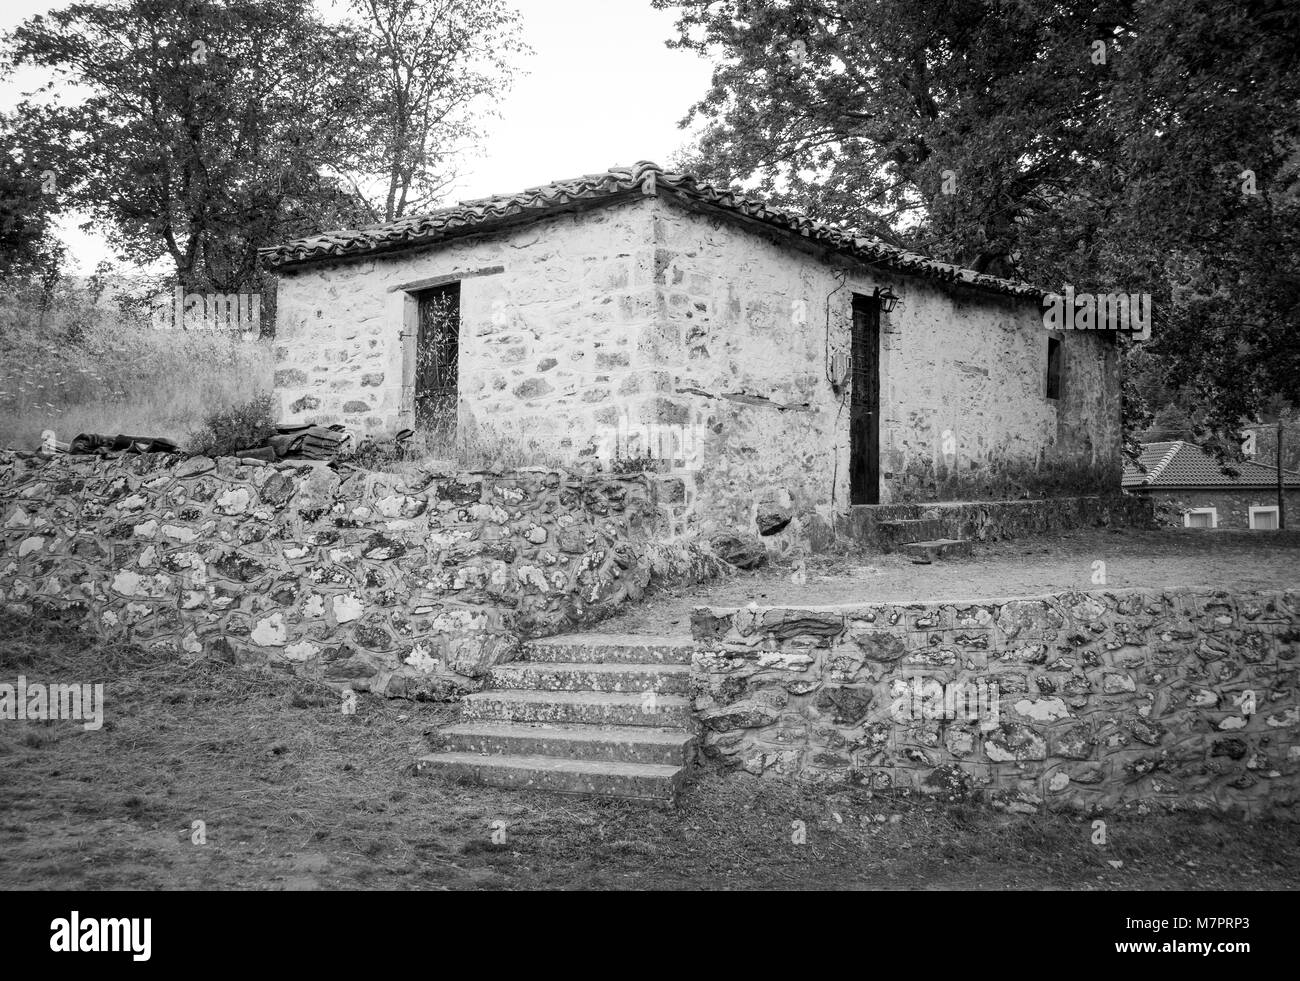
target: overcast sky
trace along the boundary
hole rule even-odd
[[[467,162],[466,173],[447,202],[522,189],[554,179],[571,177],[645,159],[664,163],[688,138],[675,124],[706,90],[711,67],[693,54],[666,49],[664,42],[673,36],[673,12],[652,10],[649,0],[513,0],[523,19],[523,37],[536,53],[523,62],[527,72],[501,106],[501,118],[492,120],[482,154]],[[111,254],[103,234],[80,232],[77,220],[65,220],[59,228],[79,271],[87,273]],[[28,17],[68,5],[40,0],[5,0],[0,9],[0,30],[7,30]],[[8,110],[34,79],[29,75],[0,86],[0,107]]]

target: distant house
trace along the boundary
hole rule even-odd
[[[1098,493],[1114,485],[1120,469],[1120,380],[1114,331],[1046,329],[1040,289],[943,263],[645,162],[366,228],[325,232],[262,251],[278,278],[275,381],[281,422],[341,423],[367,434],[404,428],[452,429],[538,444],[564,460],[652,456],[686,478],[689,498],[731,524],[748,526],[769,499],[802,512],[841,513],[853,505]]]
[[[1277,489],[1277,468],[1250,461],[1221,464],[1199,447],[1186,441],[1144,443],[1138,466],[1126,461],[1122,484],[1125,492],[1147,496],[1153,500],[1157,520],[1168,527],[1222,528],[1270,530],[1279,528]],[[1300,473],[1283,469],[1284,503],[1291,527],[1300,519]]]

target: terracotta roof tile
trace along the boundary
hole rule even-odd
[[[1139,463],[1145,472],[1126,460],[1122,481],[1123,488],[1157,487],[1164,488],[1276,487],[1277,468],[1250,461],[1221,464],[1196,445],[1183,441],[1143,443]],[[1300,474],[1283,469],[1283,479],[1285,487],[1300,487]]]
[[[675,195],[692,202],[730,212],[814,241],[830,249],[866,263],[932,279],[1005,294],[1040,299],[1045,291],[1024,283],[983,274],[904,250],[851,229],[814,219],[794,210],[771,207],[759,198],[699,181],[690,175],[665,171],[654,163],[642,161],[635,165],[544,184],[512,194],[503,194],[467,201],[426,214],[356,229],[328,231],[259,250],[268,267],[276,268],[322,260],[346,260],[435,243],[460,235],[515,224],[584,202],[605,203],[635,195]]]

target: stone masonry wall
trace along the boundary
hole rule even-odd
[[[394,256],[288,269],[279,278],[275,378],[282,422],[342,422],[364,434],[412,425],[416,294],[434,282],[460,281],[460,429],[562,462],[650,455],[687,480],[677,530],[755,529],[757,512],[771,499],[800,513],[790,533],[797,537],[816,513],[823,524],[848,506],[849,414],[827,377],[828,352],[848,352],[852,296],[890,285],[903,301],[881,324],[881,503],[1095,494],[1118,482],[1119,378],[1114,340],[1100,332],[1064,332],[1062,398],[1046,399],[1047,332],[1034,302],[940,288],[920,278],[885,274],[800,250],[785,240],[687,209],[668,197],[631,199]]]
[[[1039,305],[1032,301],[941,288],[920,278],[884,273],[806,252],[720,217],[701,216],[664,199],[654,209],[655,287],[660,318],[638,349],[660,364],[672,383],[672,395],[661,400],[659,420],[689,429],[703,445],[695,489],[699,520],[751,529],[764,500],[789,500],[799,512],[817,511],[826,520],[849,505],[848,393],[834,391],[827,377],[828,352],[849,352],[852,296],[891,286],[902,301],[881,323],[881,504],[1107,493],[1119,483],[1120,407],[1117,347],[1103,332],[1063,331],[1062,397],[1046,398],[1047,332]]]
[[[1184,515],[1190,509],[1213,507],[1217,510],[1217,527],[1223,529],[1249,530],[1250,526],[1249,517],[1251,506],[1275,507],[1277,503],[1276,491],[1268,489],[1201,491],[1193,490],[1146,493],[1139,495],[1151,500],[1158,523],[1165,527],[1184,528]],[[1285,490],[1284,502],[1289,527],[1296,527],[1296,522],[1300,522],[1300,491]]]
[[[355,471],[341,475],[322,464],[153,455],[49,460],[0,452],[0,602],[7,608],[71,619],[101,637],[126,639],[191,658],[214,657],[392,695],[447,697],[475,688],[490,665],[513,657],[519,638],[553,633],[593,622],[624,601],[635,601],[651,579],[698,578],[712,571],[707,558],[686,548],[667,549],[648,541],[656,522],[655,483],[646,477],[576,478],[560,471],[532,470],[502,475],[421,473],[405,478]]]
[[[282,422],[341,422],[360,432],[388,432],[412,424],[417,292],[431,280],[460,281],[459,422],[464,431],[487,430],[525,446],[531,442],[554,458],[576,461],[591,451],[641,391],[654,392],[656,378],[633,367],[635,341],[654,317],[649,201],[635,199],[493,234],[454,240],[435,248],[388,257],[284,270],[278,285],[275,382]]]
[[[978,794],[1009,810],[1032,812],[1047,806],[1094,813],[1124,805],[1152,808],[1212,808],[1254,815],[1271,806],[1296,813],[1300,782],[1300,700],[1297,695],[1300,643],[1300,591],[1235,595],[1212,591],[1098,591],[1029,598],[803,609],[695,609],[692,628],[699,647],[692,666],[693,703],[704,730],[703,751],[732,768],[829,784],[849,782],[881,791],[908,791],[952,800]]]
[[[918,503],[885,505],[852,508],[840,521],[840,530],[855,541],[876,546],[888,551],[901,542],[892,538],[887,526],[881,527],[882,522],[929,518],[940,523],[945,537],[976,541],[994,541],[1038,535],[1048,535],[1085,527],[1153,527],[1151,501],[1138,496],[1113,494],[1108,496],[1052,498],[1037,500]]]

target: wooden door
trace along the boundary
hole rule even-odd
[[[880,441],[879,366],[880,321],[878,299],[854,294],[852,305],[850,416],[850,503],[854,505],[879,504],[879,445]]]
[[[416,366],[414,384],[414,415],[416,428],[446,436],[455,433],[458,396],[459,309],[460,303],[459,282],[418,292],[418,330],[416,340]]]

